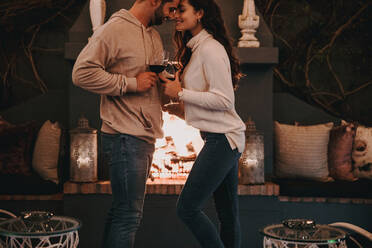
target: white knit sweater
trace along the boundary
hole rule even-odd
[[[236,112],[235,107],[235,101],[231,75],[231,70],[229,58],[224,47],[205,30],[203,30],[192,38],[186,45],[192,49],[192,55],[190,60],[184,71],[181,79],[184,89],[180,100],[184,101],[185,111],[185,119],[188,124],[202,131],[217,133],[224,133],[226,136],[232,149],[238,148],[239,152],[243,152],[245,144],[245,125]]]

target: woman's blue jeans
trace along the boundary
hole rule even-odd
[[[223,134],[200,132],[205,143],[195,162],[177,202],[177,214],[192,232],[203,248],[240,248],[240,227],[238,205],[237,184],[238,186],[238,161],[241,154],[236,150],[232,150],[225,135]],[[203,213],[202,209],[206,202],[213,194],[216,209],[220,223],[220,234],[217,229],[207,216]]]
[[[111,209],[109,211],[104,231],[103,244],[103,248],[130,248],[134,247],[135,235],[139,227],[142,218],[146,184],[151,164],[155,146],[133,136],[124,134],[108,134],[102,133],[101,138],[103,153],[110,166],[110,177],[113,201]]]

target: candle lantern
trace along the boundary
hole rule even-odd
[[[93,182],[97,180],[97,130],[89,127],[88,119],[81,117],[78,121],[78,127],[70,131],[70,180],[74,182]]]
[[[245,149],[243,152],[239,161],[239,184],[263,184],[265,180],[264,177],[264,138],[263,134],[257,131],[254,121],[250,117],[246,123],[246,140]]]

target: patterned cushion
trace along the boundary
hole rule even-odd
[[[353,170],[351,154],[355,135],[355,124],[343,122],[341,126],[336,127],[331,130],[330,139],[328,147],[328,164],[330,176],[337,180],[354,181],[358,179],[353,175]]]
[[[326,181],[333,180],[329,177],[327,153],[330,131],[333,126],[332,122],[324,124],[305,126],[298,126],[283,124],[275,122],[275,174],[278,178],[303,178],[321,181]]]
[[[24,124],[16,125],[9,125],[5,128],[4,124],[0,130],[0,174],[7,175],[13,175],[18,174],[27,176],[31,176],[31,163],[33,147],[34,142],[38,128],[36,122],[29,122]]]
[[[353,161],[354,165],[354,170],[353,172],[355,176],[359,178],[363,178],[372,179],[372,127],[358,126],[357,129],[353,147],[352,156]]]
[[[47,181],[41,178],[36,172],[32,172],[32,176],[16,175],[0,175],[0,194],[6,194],[4,195],[15,194],[31,194],[35,195],[42,194],[54,194],[62,191],[62,185],[57,185],[51,181]]]
[[[15,126],[5,120],[1,115],[0,117],[0,132],[1,132],[6,129],[10,127]]]

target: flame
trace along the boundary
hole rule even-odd
[[[175,116],[164,112],[163,114],[164,126],[163,124],[164,138],[162,139],[158,139],[155,144],[155,152],[153,158],[153,164],[150,171],[151,171],[152,178],[183,178],[187,177],[189,171],[191,170],[193,162],[200,151],[204,143],[200,136],[200,134],[198,130],[186,124],[185,121]]]

